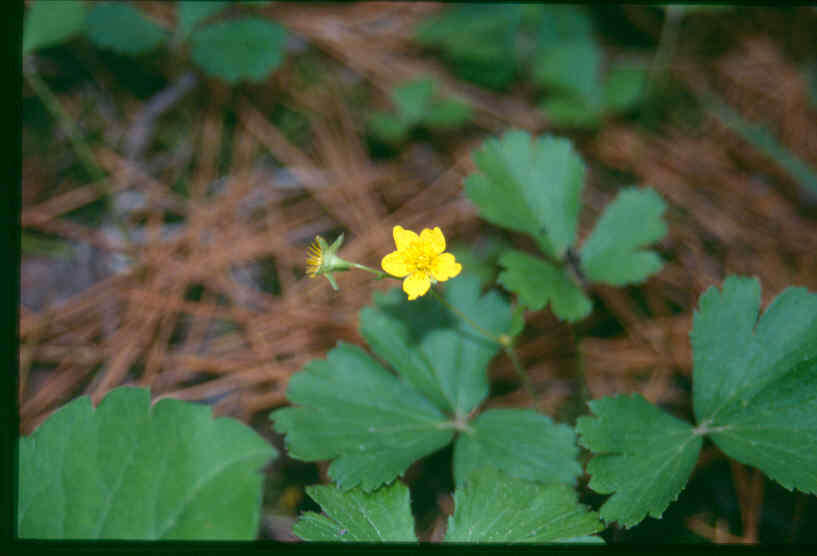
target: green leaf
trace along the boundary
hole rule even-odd
[[[817,494],[817,402],[817,357],[794,366],[784,377],[768,385],[766,389],[757,394],[741,409],[734,407],[723,412],[708,428],[712,440],[729,456],[743,463],[758,468],[789,490],[796,488],[808,493]]]
[[[474,471],[454,493],[455,511],[450,520],[445,542],[548,542],[603,543],[601,539],[590,535],[602,529],[598,516],[577,502],[576,493],[565,485],[553,483],[544,485],[509,477],[491,467],[484,467]],[[345,492],[335,486],[307,486],[307,492],[321,507],[325,515],[309,512],[302,515],[293,527],[293,532],[305,541],[338,542],[416,542],[408,488],[399,481],[370,493],[357,488]]]
[[[616,112],[623,112],[633,108],[643,101],[647,82],[647,71],[643,68],[636,68],[620,66],[612,69],[607,77],[604,94],[606,109]]]
[[[593,35],[592,23],[584,8],[573,6],[546,6],[542,13],[536,49],[533,55],[532,76],[534,82],[556,96],[547,100],[544,107],[550,119],[558,125],[589,127],[597,125],[602,101],[600,74],[602,53]]]
[[[306,488],[308,495],[319,504],[326,515],[321,515],[314,512],[305,512],[293,526],[293,534],[306,541],[338,542],[417,542],[410,505],[409,489],[399,481],[370,493],[357,488],[344,492],[336,486],[313,485]]]
[[[459,436],[455,444],[454,461],[454,474],[458,483],[470,475],[473,470],[489,462],[510,476],[540,482],[560,482],[574,485],[582,470],[576,459],[578,455],[574,432],[568,425],[553,423],[549,417],[528,409],[494,409],[486,411],[468,424],[469,429]]]
[[[401,119],[391,114],[382,112],[376,112],[370,118],[368,122],[370,130],[378,139],[386,143],[390,143],[394,144],[402,142],[407,137],[409,130],[409,126]]]
[[[601,509],[602,518],[631,527],[647,514],[659,517],[670,501],[678,496],[694,465],[705,433],[730,457],[761,470],[788,489],[796,488],[811,493],[817,492],[817,364],[817,296],[801,288],[789,288],[777,297],[758,321],[761,291],[757,279],[731,276],[724,283],[722,291],[712,287],[701,296],[692,329],[694,410],[699,426],[694,428],[664,413],[638,396],[610,398],[590,402],[596,418],[581,417],[577,425],[581,444],[597,454],[586,467],[592,478],[588,486],[601,493],[616,492]]]
[[[575,491],[566,485],[558,484],[543,485],[509,477],[490,467],[484,467],[474,471],[454,493],[455,512],[449,519],[445,542],[517,543],[587,542],[586,536],[601,530],[602,526],[595,512],[591,512],[578,503]]]
[[[192,50],[192,58],[205,72],[230,84],[234,84],[242,80],[261,81],[281,64],[287,35],[286,30],[276,23],[253,17],[247,17],[212,24],[194,31],[191,38]]]
[[[585,101],[577,97],[563,96],[554,96],[548,98],[542,102],[541,107],[549,120],[553,125],[561,127],[568,127],[588,129],[598,126],[601,116],[600,108],[597,106],[590,106]]]
[[[302,406],[278,410],[271,415],[277,431],[287,434],[287,446],[292,457],[308,461],[335,459],[328,472],[341,488],[349,489],[359,485],[368,492],[394,479],[416,460],[448,444],[453,437],[454,418],[460,421],[488,395],[487,364],[499,349],[498,344],[485,339],[447,311],[439,302],[429,297],[409,302],[398,288],[383,295],[375,295],[375,305],[361,311],[361,334],[368,340],[376,354],[389,363],[401,374],[403,381],[390,373],[359,348],[342,343],[330,352],[327,361],[314,361],[290,379],[287,397],[292,403]],[[510,326],[510,309],[506,301],[494,291],[480,297],[478,278],[471,276],[462,276],[448,284],[445,294],[447,301],[484,327],[499,334]]]
[[[817,381],[817,295],[802,288],[788,288],[773,301],[759,320],[760,286],[756,279],[732,276],[724,282],[722,292],[713,287],[702,295],[694,320],[691,336],[694,366],[694,410],[701,427],[724,452],[737,460],[758,468],[788,489],[797,488],[806,492],[817,493]]]
[[[479,278],[481,287],[485,287],[494,283],[497,273],[497,261],[500,255],[511,244],[505,239],[497,235],[485,234],[475,243],[457,243],[448,246],[447,252],[451,252],[462,265],[464,274],[473,274]]]
[[[583,245],[580,252],[582,269],[588,278],[594,282],[601,282],[617,286],[640,282],[660,270],[663,264],[660,258],[655,252],[642,248],[663,238],[667,231],[666,225],[662,218],[666,205],[658,193],[648,188],[630,188],[621,192],[613,202],[608,205],[596,224],[590,236]]]
[[[407,126],[412,126],[420,122],[428,109],[431,102],[434,91],[434,84],[433,80],[427,78],[407,82],[393,89],[391,97],[400,118]]]
[[[472,118],[472,109],[468,104],[452,99],[447,99],[434,103],[427,111],[423,119],[423,123],[429,127],[435,129],[449,129],[459,127]]]
[[[375,134],[387,142],[396,143],[403,140],[413,126],[424,124],[433,128],[452,128],[460,125],[471,117],[471,110],[469,105],[455,100],[438,100],[434,98],[436,87],[435,83],[430,77],[407,82],[393,89],[391,97],[397,113],[396,116],[387,114],[375,114],[370,120],[370,126]]]
[[[446,413],[463,417],[480,404],[488,395],[487,365],[499,351],[500,346],[481,335],[430,295],[410,302],[401,290],[393,289],[385,294],[375,293],[375,305],[363,309],[360,314],[360,331],[376,354],[384,359],[408,382]],[[490,291],[481,297],[478,277],[463,275],[446,284],[445,297],[448,302],[485,329],[498,335],[509,330],[511,318],[510,305],[495,291]]]
[[[536,240],[544,251],[560,259],[575,238],[584,174],[584,164],[567,139],[545,136],[534,140],[525,131],[513,130],[504,134],[500,140],[489,139],[472,155],[480,173],[472,174],[465,179],[466,194],[479,207],[481,216],[494,224],[528,234]]]
[[[22,538],[51,539],[255,539],[260,515],[262,475],[259,471],[277,452],[253,430],[232,418],[213,419],[210,407],[164,398],[151,407],[149,391],[141,388],[121,387],[110,392],[94,411],[87,395],[74,400],[55,412],[29,436],[19,440],[19,478],[18,533]]]
[[[568,275],[564,269],[560,269],[549,262],[520,251],[508,250],[500,258],[499,263],[505,269],[500,275],[498,280],[504,287],[518,296],[519,302],[535,311],[542,310],[549,302],[555,315],[569,322],[575,322],[587,316],[592,309],[592,302],[582,290]]]
[[[277,432],[286,434],[286,445],[290,456],[307,461],[334,459],[328,473],[344,491],[359,485],[366,491],[371,491],[383,484],[390,482],[416,460],[437,450],[452,441],[453,433],[444,414],[412,387],[390,373],[358,347],[342,342],[329,352],[327,360],[314,360],[290,379],[287,395],[290,402],[299,406],[280,409],[271,414]]]
[[[737,391],[752,355],[752,344],[746,345],[747,339],[754,344],[754,330],[759,313],[761,290],[759,282],[752,278],[730,276],[724,281],[722,293],[712,286],[700,297],[698,308],[694,315],[693,326],[690,336],[693,352],[694,398],[694,411],[698,422],[703,422],[716,413],[721,400],[728,397],[729,392]]]
[[[516,305],[513,311],[511,325],[507,333],[507,335],[513,338],[519,335],[524,330],[525,324],[525,310],[524,305]]]
[[[178,2],[177,14],[178,12],[178,27],[180,36],[184,39],[188,36],[197,25],[212,16],[224,9],[230,3],[225,1],[211,1],[205,2],[193,0],[182,0]]]
[[[59,1],[52,1],[38,0],[31,5],[25,16],[23,35],[22,51],[23,56],[41,48],[54,45],[64,41],[81,32],[85,26],[86,8],[85,3],[77,0]]]
[[[446,9],[439,15],[425,20],[416,30],[416,39],[422,45],[441,49],[449,63],[460,77],[482,85],[494,88],[504,88],[515,76],[517,69],[516,43],[517,33],[524,7],[504,4],[469,4]]]
[[[488,393],[487,364],[499,350],[498,344],[487,340],[430,296],[409,302],[402,290],[394,289],[383,295],[375,294],[375,305],[360,311],[361,332],[377,355],[395,368],[402,380],[389,372],[359,348],[343,343],[328,353],[328,359],[313,361],[290,380],[287,396],[292,403],[301,406],[278,410],[271,415],[278,432],[285,433],[288,450],[293,457],[308,461],[335,459],[329,470],[330,476],[345,490],[359,485],[368,492],[394,479],[416,460],[441,448],[452,440],[454,426],[483,401]],[[495,290],[480,297],[478,278],[465,275],[447,283],[445,299],[481,326],[498,334],[508,329],[511,317],[509,305]]]
[[[535,83],[544,88],[579,98],[591,109],[597,109],[601,103],[601,85],[600,76],[601,52],[594,39],[590,35],[575,37],[566,41],[540,49],[535,56],[532,76]]]
[[[123,3],[106,3],[96,4],[89,14],[86,21],[88,38],[99,47],[110,49],[120,54],[137,55],[146,53],[156,48],[164,40],[166,33],[139,10],[129,4]]]
[[[578,37],[582,38],[592,36],[593,30],[592,22],[586,10],[580,6],[558,5],[546,5],[538,15],[539,23],[539,34],[537,38],[537,45],[540,49],[553,46],[557,46]]]
[[[580,443],[595,454],[587,465],[587,471],[591,476],[589,487],[600,493],[614,493],[601,508],[600,515],[607,522],[616,521],[625,527],[630,527],[640,522],[648,514],[659,519],[670,502],[676,499],[686,483],[695,465],[703,440],[690,425],[662,411],[639,395],[606,397],[588,403],[595,417],[579,417],[576,428],[580,436]]]

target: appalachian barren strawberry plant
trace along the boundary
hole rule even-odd
[[[278,403],[262,406],[263,425],[251,427],[232,417],[214,417],[212,408],[132,385],[114,388],[94,406],[86,394],[66,403],[18,442],[17,536],[23,539],[254,540],[263,522],[264,471],[275,460],[321,463],[326,475],[304,489],[313,506],[295,517],[286,529],[302,541],[416,543],[429,538],[411,502],[429,494],[410,480],[412,467],[438,457],[452,503],[438,517],[437,537],[444,542],[602,544],[615,532],[661,518],[684,492],[706,450],[757,470],[786,490],[817,495],[817,293],[791,285],[764,304],[760,279],[726,271],[696,299],[688,331],[693,369],[686,385],[691,408],[686,415],[627,391],[586,401],[582,365],[559,367],[565,381],[578,386],[574,413],[546,412],[529,374],[538,362],[520,356],[521,339],[547,339],[530,321],[545,314],[570,333],[574,352],[589,333],[583,326],[605,303],[600,291],[633,292],[668,269],[668,234],[679,209],[648,183],[606,184],[610,202],[587,202],[586,187],[592,174],[582,142],[563,128],[595,129],[613,114],[626,114],[643,100],[647,69],[606,63],[591,20],[581,7],[458,5],[427,19],[416,31],[416,44],[442,56],[461,78],[498,91],[527,74],[556,133],[534,133],[511,126],[480,136],[458,190],[482,227],[499,236],[485,280],[472,250],[452,243],[461,232],[444,222],[383,220],[383,252],[349,249],[360,235],[310,231],[301,269],[288,282],[317,284],[337,300],[341,287],[364,290],[367,300],[354,308],[360,341],[339,341],[321,357],[296,359]],[[226,2],[179,2],[169,8],[174,25],[160,25],[133,3],[37,2],[27,9],[23,45],[27,82],[56,118],[69,120],[34,68],[34,54],[70,39],[84,36],[94,47],[131,57],[157,51],[161,44],[186,55],[205,74],[235,86],[248,81],[261,87],[283,63],[288,30],[254,12],[263,6],[231,6]],[[425,76],[392,83],[385,89],[390,108],[371,112],[358,129],[396,150],[423,133],[471,131],[484,124],[484,115],[438,79]],[[501,365],[513,368],[527,397],[501,403],[491,375]],[[730,116],[732,125],[774,154],[786,151],[772,136]],[[268,144],[291,144],[261,119],[248,126]],[[807,184],[813,178],[807,165],[788,153],[783,166]],[[91,166],[96,154],[76,137],[70,145]],[[316,197],[333,186],[305,172]],[[367,297],[373,280],[393,285]],[[291,19],[302,33],[312,29],[297,17]],[[282,441],[283,455],[261,432]],[[250,89],[235,89],[244,103]],[[653,341],[639,331],[634,341]]]
[[[381,270],[341,259],[342,236],[331,244],[318,237],[307,258],[309,277],[326,276],[335,288],[334,273],[361,270],[382,279],[402,280],[402,286],[378,295],[360,314],[360,331],[370,350],[344,342],[291,377],[287,393],[291,406],[271,413],[276,431],[285,435],[288,456],[305,461],[331,460],[329,476],[335,484],[311,487],[308,492],[325,513],[305,513],[293,527],[297,537],[315,541],[416,541],[408,490],[398,479],[411,464],[453,443],[454,510],[444,540],[460,542],[602,542],[596,534],[612,523],[633,528],[647,516],[658,518],[683,489],[707,438],[733,459],[758,468],[788,489],[817,493],[817,295],[800,288],[788,288],[760,315],[760,285],[756,279],[732,276],[702,295],[690,334],[694,355],[693,393],[696,422],[687,424],[635,394],[593,400],[575,428],[530,408],[482,409],[489,394],[488,366],[503,351],[518,365],[512,340],[523,328],[506,293],[494,288],[483,292],[478,281],[446,249],[446,239],[440,227],[426,228],[418,234],[397,224],[393,231],[396,250],[382,255]],[[150,408],[148,390],[123,388],[109,394],[95,411],[85,397],[70,403],[20,443],[19,535],[28,538],[252,538],[258,522],[261,468],[276,452],[247,427],[228,419],[212,420],[206,408],[167,399]],[[507,249],[500,257],[499,283],[515,296],[517,306],[538,310],[549,304],[557,317],[578,320],[593,310],[587,291],[595,282],[622,285],[640,281],[661,269],[661,259],[648,246],[665,235],[664,202],[651,188],[625,189],[603,212],[589,238],[576,247],[576,230],[585,165],[568,140],[513,131],[488,141],[473,154],[479,171],[465,179],[466,193],[490,222],[530,236],[541,250],[539,254]],[[591,490],[610,496],[597,513],[579,503],[575,489],[582,470],[579,445],[593,454],[586,466]]]

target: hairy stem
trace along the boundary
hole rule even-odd
[[[656,82],[661,81],[665,75],[668,64],[673,55],[677,45],[678,35],[680,23],[685,13],[683,6],[674,6],[670,5],[665,7],[665,19],[662,28],[656,52],[649,70],[647,82],[645,86],[645,96],[649,95]]]
[[[497,335],[487,330],[478,324],[450,303],[434,289],[432,287],[431,292],[434,297],[449,310],[456,315],[486,338],[500,344],[510,359],[526,390],[535,405],[536,401],[535,393],[528,377],[521,365],[517,354],[512,344],[512,340],[507,334]]]

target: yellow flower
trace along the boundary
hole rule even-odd
[[[405,229],[398,225],[393,228],[393,236],[397,250],[383,257],[380,265],[386,273],[401,278],[405,277],[403,284],[403,290],[408,296],[409,301],[427,293],[432,283],[444,281],[457,276],[463,267],[456,261],[454,255],[445,252],[446,244],[443,234],[439,227],[432,229],[423,229],[419,236],[415,232]]]
[[[342,244],[343,240],[343,234],[342,234],[329,246],[321,236],[316,236],[315,239],[308,249],[306,274],[311,278],[321,275],[325,276],[330,283],[334,290],[339,290],[332,273],[342,271],[348,270],[352,268],[352,264],[340,258],[336,253]]]
[[[308,249],[307,264],[307,275],[311,278],[316,277],[322,266],[323,250],[318,242],[317,236]]]

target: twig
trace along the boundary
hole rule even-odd
[[[175,82],[152,97],[133,118],[133,123],[125,141],[124,151],[126,159],[135,160],[139,158],[153,133],[153,129],[158,118],[180,100],[197,84],[198,79],[192,71],[188,71]]]
[[[132,240],[128,227],[117,211],[112,210],[111,201],[111,189],[106,178],[105,173],[97,162],[93,153],[86,143],[82,140],[73,120],[65,111],[57,98],[51,91],[47,85],[39,76],[33,66],[29,57],[26,61],[23,77],[38,96],[46,107],[65,130],[66,135],[84,167],[91,176],[93,185],[97,188],[100,195],[105,201],[115,224],[119,228],[127,244],[131,244]]]

